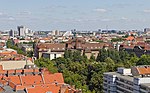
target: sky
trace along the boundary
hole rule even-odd
[[[39,30],[69,30],[73,29],[82,30],[87,30],[108,29],[127,30],[136,29],[141,30],[145,28],[150,27],[150,0],[0,0],[0,30],[17,29],[17,26],[22,25],[23,25],[31,29],[36,31]]]

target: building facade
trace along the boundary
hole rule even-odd
[[[9,36],[14,37],[14,33],[15,35],[14,30],[10,30],[9,32]]]
[[[18,27],[19,36],[25,36],[25,27],[23,26],[18,26],[17,29]]]
[[[24,26],[19,26],[17,27],[18,29],[19,34],[18,35],[23,37],[28,36],[33,36],[33,31],[28,28],[27,28]]]
[[[112,72],[104,73],[103,88],[104,93],[150,93],[150,67],[148,66],[140,66],[136,67],[133,67],[129,69],[123,68],[118,68],[118,71],[116,72]]]

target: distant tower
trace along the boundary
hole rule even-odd
[[[52,33],[53,36],[59,36],[60,35],[60,31],[58,30],[53,30]]]
[[[101,29],[98,29],[98,32],[101,32]]]
[[[146,32],[150,31],[150,28],[146,28],[145,27],[144,32]]]
[[[9,32],[9,36],[14,37],[14,30],[11,29]]]
[[[71,31],[73,35],[73,38],[75,38],[77,33],[76,31],[78,30],[75,29],[71,30]]]
[[[24,26],[18,26],[17,29],[18,27],[19,36],[25,36],[25,31],[26,31]]]
[[[24,26],[18,26],[17,29],[18,27],[19,36],[24,36],[22,37],[28,36],[32,36],[33,35],[33,31],[28,28]]]

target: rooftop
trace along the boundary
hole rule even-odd
[[[116,77],[118,77],[129,81],[133,81],[133,76],[129,75],[123,75],[119,73],[115,72],[108,72],[103,74],[116,75]]]
[[[5,74],[1,73],[1,70],[0,73],[0,80],[1,88],[0,90],[4,93],[36,93],[45,93],[49,92],[54,93],[58,93],[65,90],[66,91],[62,93],[73,93],[78,90],[73,89],[70,85],[64,83],[64,79],[62,73],[55,73],[53,74],[48,71],[48,69],[44,68],[37,69],[37,67],[35,71],[35,69],[27,69],[9,70],[5,71]],[[26,74],[26,70],[28,70],[27,72]],[[79,93],[81,92],[76,92]],[[8,73],[9,72],[11,73]],[[65,86],[67,87],[64,87]],[[66,92],[67,91],[69,92]]]

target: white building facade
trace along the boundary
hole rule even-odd
[[[27,28],[24,26],[18,26],[19,36],[24,36],[22,37],[28,36],[32,36],[33,35],[33,31],[28,28]]]
[[[119,68],[117,72],[112,72],[104,73],[103,84],[103,89],[104,93],[150,93],[150,76],[148,75],[140,75],[140,74],[137,76],[132,75],[132,69],[120,68]]]

